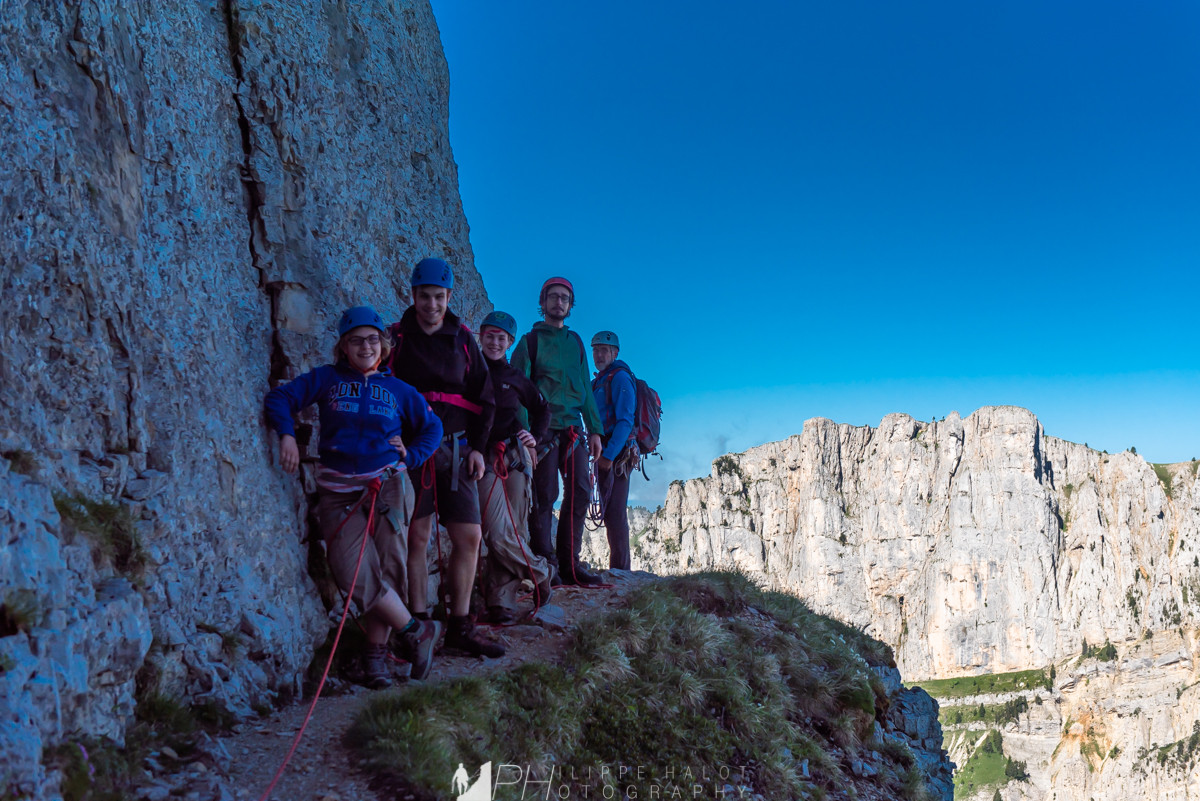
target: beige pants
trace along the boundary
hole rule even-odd
[[[521,581],[527,579],[537,584],[546,581],[551,574],[551,568],[543,557],[533,553],[528,540],[528,519],[532,496],[527,453],[522,448],[505,455],[509,466],[507,479],[499,479],[489,458],[485,476],[478,483],[483,536],[488,552],[484,567],[483,592],[486,606],[517,610]]]
[[[358,574],[351,593],[361,612],[367,612],[379,601],[390,586],[407,604],[407,531],[413,504],[413,490],[406,473],[400,472],[384,482],[375,503],[374,535],[366,544]],[[369,507],[365,502],[355,509],[363,493],[337,493],[320,491],[317,507],[317,517],[326,548],[327,560],[336,582],[343,592],[348,593],[367,529]]]

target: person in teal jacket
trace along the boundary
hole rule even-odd
[[[590,586],[601,583],[600,578],[579,560],[585,517],[590,503],[591,479],[589,460],[600,457],[602,425],[590,385],[588,361],[582,339],[564,324],[575,301],[572,284],[563,277],[552,277],[544,283],[538,300],[543,317],[517,344],[511,362],[514,368],[530,377],[551,406],[550,433],[537,454],[538,462],[534,472],[533,512],[529,524],[532,549],[557,567],[557,584]],[[563,475],[565,492],[560,511],[556,544],[551,539],[554,505],[559,496],[559,473]]]

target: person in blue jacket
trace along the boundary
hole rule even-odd
[[[629,532],[627,507],[631,473],[637,463],[638,453],[634,430],[636,406],[636,387],[631,370],[624,361],[618,360],[619,342],[617,335],[610,331],[600,331],[592,339],[593,360],[598,370],[592,384],[593,393],[603,426],[603,449],[597,461],[597,484],[610,551],[610,569],[630,570]]]
[[[294,474],[300,462],[292,416],[315,402],[319,408],[320,433],[316,479],[318,491],[317,516],[330,568],[339,587],[352,596],[361,610],[368,646],[362,665],[367,684],[375,688],[388,686],[387,641],[391,628],[400,632],[400,651],[412,665],[412,679],[425,679],[432,668],[433,649],[440,634],[440,622],[415,620],[401,599],[406,572],[407,521],[401,514],[412,507],[412,493],[404,463],[422,464],[435,450],[442,437],[442,424],[421,395],[381,367],[392,349],[383,321],[372,307],[360,305],[344,311],[338,326],[339,339],[334,349],[334,363],[318,367],[268,392],[265,402],[267,419],[280,438],[280,465]],[[367,508],[371,484],[380,482],[373,509]],[[373,533],[367,530],[370,515],[376,520]],[[361,552],[362,560],[356,581],[354,576]]]

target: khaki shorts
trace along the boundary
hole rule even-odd
[[[317,518],[326,547],[327,560],[336,582],[343,592],[350,592],[360,610],[367,612],[385,595],[388,588],[394,589],[403,600],[407,595],[407,530],[413,506],[413,491],[406,472],[401,472],[384,481],[375,503],[374,534],[363,549],[363,538],[367,535],[368,503],[356,507],[363,495],[359,492],[341,493],[320,491],[317,507]],[[356,581],[354,575],[361,550],[362,558]]]

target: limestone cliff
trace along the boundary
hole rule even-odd
[[[448,74],[432,13],[426,0],[228,0],[131,4],[116,1],[48,3],[17,0],[3,6],[0,135],[7,167],[0,173],[0,383],[0,602],[0,791],[38,795],[52,783],[41,763],[44,747],[65,738],[104,734],[119,739],[133,704],[135,674],[149,656],[162,691],[243,710],[288,696],[324,627],[325,612],[307,575],[302,486],[273,466],[274,450],[259,411],[269,383],[326,361],[337,313],[351,303],[374,302],[387,317],[401,311],[411,263],[427,254],[446,258],[458,268],[454,307],[473,322],[490,307],[471,254],[448,137]]]
[[[1033,414],[1015,407],[996,407],[928,423],[891,414],[875,429],[810,419],[799,436],[718,458],[709,477],[676,483],[633,547],[635,567],[666,573],[734,566],[809,601],[817,611],[837,616],[892,645],[905,679],[943,678],[1059,667],[1050,711],[1028,711],[1012,726],[1043,727],[1044,742],[1027,747],[1032,781],[1006,785],[1003,798],[1135,798],[1171,791],[1178,798],[1200,798],[1200,784],[1187,745],[1200,714],[1197,635],[1200,610],[1200,488],[1195,463],[1150,466],[1134,453],[1106,454],[1046,435]],[[1085,643],[1112,645],[1104,663],[1080,658]],[[1179,744],[1180,761],[1151,759],[1162,746]],[[1089,762],[1080,745],[1105,755]]]

